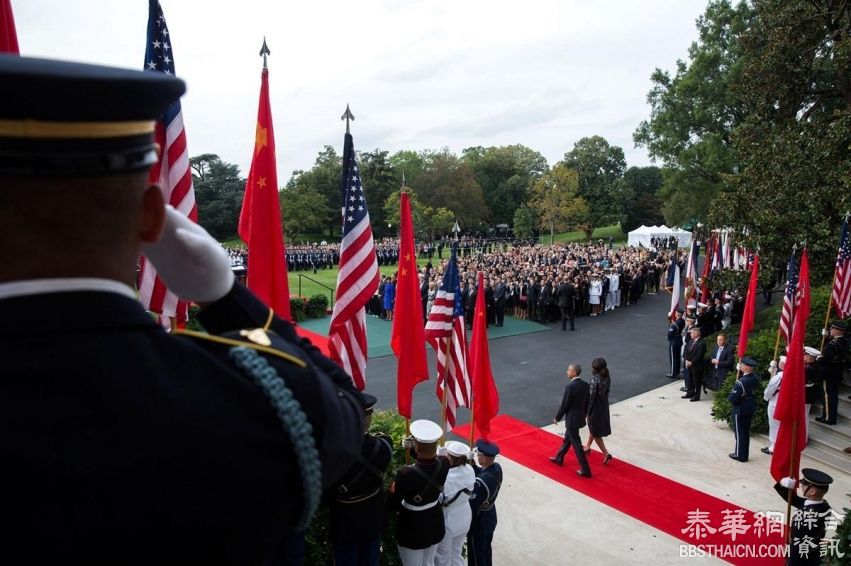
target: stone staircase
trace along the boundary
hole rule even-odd
[[[851,446],[851,398],[851,381],[847,374],[839,390],[838,417],[838,424],[832,426],[817,422],[815,418],[822,414],[822,408],[820,404],[814,404],[811,411],[809,429],[809,441],[803,454],[825,466],[844,473],[851,473],[851,454],[844,452],[845,448]],[[768,434],[759,434],[758,437],[768,446]]]

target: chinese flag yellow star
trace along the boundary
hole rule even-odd
[[[258,187],[261,188],[265,188],[266,184],[266,177],[260,177],[258,181],[257,182]]]
[[[256,130],[255,139],[255,153],[259,153],[261,149],[267,145],[267,137],[268,133],[267,128],[262,127],[258,122]]]
[[[405,260],[408,261],[410,261],[411,257],[410,253],[405,255]]]
[[[403,276],[407,275],[408,271],[406,268],[403,268],[402,270],[402,274]]]

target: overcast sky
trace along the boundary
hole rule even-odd
[[[598,134],[625,150],[628,165],[649,165],[645,150],[633,148],[632,134],[639,122],[648,116],[649,77],[655,67],[671,69],[696,37],[695,20],[705,10],[706,0],[548,0],[544,1],[414,0],[306,1],[240,0],[161,0],[171,35],[177,74],[189,83],[183,106],[190,154],[215,153],[247,172],[252,153],[262,63],[258,53],[265,34],[270,48],[270,86],[276,138],[279,182],[282,186],[295,169],[310,169],[321,146],[332,145],[341,153],[344,127],[339,118],[349,102],[356,119],[352,128],[356,150],[449,149],[458,153],[466,147],[521,143],[542,153],[552,166],[582,137]],[[145,57],[147,0],[12,0],[22,54],[140,68]]]

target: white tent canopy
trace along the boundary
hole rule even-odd
[[[692,239],[692,233],[678,228],[670,228],[664,225],[659,226],[642,226],[628,233],[628,246],[637,246],[641,245],[646,248],[651,248],[650,238],[669,238],[674,237],[678,239],[678,246],[681,248],[690,246]]]

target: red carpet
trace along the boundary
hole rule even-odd
[[[764,526],[760,533],[755,532],[753,512],[615,458],[606,466],[602,466],[602,454],[594,449],[588,456],[593,475],[592,479],[580,478],[574,471],[579,468],[572,450],[566,455],[564,467],[560,467],[547,460],[560,448],[562,437],[501,414],[492,421],[489,439],[498,444],[502,455],[532,470],[689,544],[700,545],[718,545],[727,547],[719,552],[738,553],[717,556],[735,564],[782,564],[782,558],[748,557],[742,554],[750,552],[757,553],[760,545],[782,545],[784,539],[780,533],[767,534]],[[699,510],[706,513],[706,525],[716,530],[698,541],[694,535],[694,529],[688,531],[689,513]],[[751,526],[743,535],[738,529],[734,539],[731,530],[721,526],[732,522],[728,515],[743,512],[741,524]],[[469,439],[469,425],[461,425],[452,430],[457,436]],[[779,505],[771,511],[777,511],[786,505]],[[779,530],[775,522],[773,531]]]

